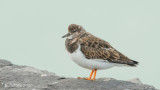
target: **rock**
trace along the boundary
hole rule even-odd
[[[4,67],[5,66],[11,66],[14,65],[10,62],[6,60],[0,59],[0,68]]]
[[[70,78],[62,77],[58,76],[53,73],[47,71],[39,70],[35,68],[27,66],[24,66],[14,65],[8,61],[4,60],[0,60],[0,90],[58,90],[56,89],[63,90],[84,90],[82,89],[89,90],[111,90],[157,90],[152,86],[141,83],[139,79],[135,79],[127,81],[118,80],[111,78],[100,78],[95,81],[80,80],[75,78]]]
[[[0,80],[0,88],[3,88],[4,87],[2,82]]]
[[[127,81],[134,83],[141,84],[143,83],[138,79],[140,78],[135,78],[133,79]]]

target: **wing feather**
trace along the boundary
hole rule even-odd
[[[107,42],[92,35],[88,35],[88,36],[81,38],[80,42],[81,40],[80,46],[81,44],[81,50],[83,54],[84,54],[86,58],[91,59],[101,59],[105,61],[106,60],[113,63],[127,64],[131,66],[135,66],[135,64],[139,63],[137,62],[132,60],[127,57],[115,49]]]

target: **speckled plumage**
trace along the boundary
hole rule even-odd
[[[91,59],[101,59],[106,60],[113,63],[125,64],[133,66],[136,66],[134,65],[138,63],[137,62],[130,59],[126,56],[121,53],[115,49],[107,42],[94,36],[90,34],[91,35],[89,35],[86,37],[82,38],[83,43],[81,44],[79,45],[81,45],[81,49],[83,53],[86,57],[86,58]]]
[[[95,60],[93,59],[107,61],[111,63],[124,64],[131,66],[137,66],[135,65],[139,63],[136,61],[134,61],[130,59],[126,56],[121,53],[114,48],[107,42],[87,32],[86,32],[82,26],[74,24],[71,24],[68,28],[70,35],[72,35],[71,38],[67,38],[66,41],[65,46],[66,44],[66,48],[69,53],[73,53],[77,50],[79,45],[80,45],[80,49],[81,51],[88,60]]]

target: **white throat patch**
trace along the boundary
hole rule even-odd
[[[68,37],[66,38],[70,39],[73,39],[73,36],[71,35]]]

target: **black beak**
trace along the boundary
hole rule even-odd
[[[61,37],[63,38],[67,37],[71,35],[72,34],[68,33],[65,35]]]

